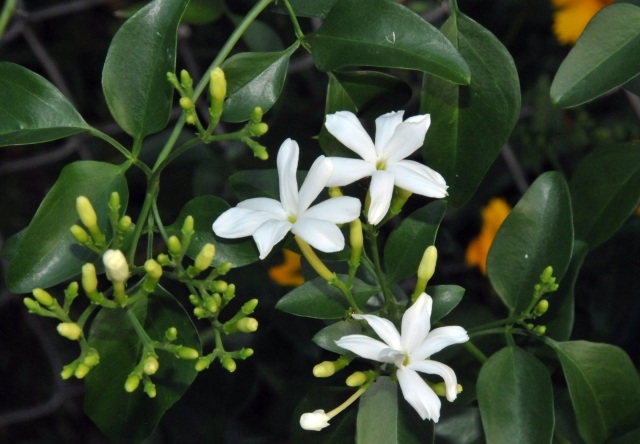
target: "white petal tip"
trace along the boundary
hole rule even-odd
[[[305,430],[315,431],[319,431],[324,428],[330,426],[328,422],[330,418],[323,410],[317,410],[310,413],[305,413],[301,415],[300,422],[300,426]]]

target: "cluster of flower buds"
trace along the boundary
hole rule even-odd
[[[546,334],[546,326],[542,325],[536,325],[526,321],[530,319],[535,319],[545,314],[549,308],[549,301],[544,298],[545,294],[557,291],[559,287],[553,274],[553,269],[551,266],[547,266],[540,276],[540,281],[534,287],[534,292],[530,306],[523,312],[521,324],[522,324],[530,331],[539,336]]]

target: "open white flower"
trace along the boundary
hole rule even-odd
[[[360,212],[360,201],[352,197],[335,197],[311,207],[313,202],[324,188],[333,170],[333,161],[321,155],[313,164],[304,182],[298,191],[296,173],[299,155],[299,146],[294,140],[287,139],[280,148],[277,159],[280,201],[269,198],[253,198],[240,202],[237,206],[226,211],[213,223],[213,231],[219,236],[226,238],[239,238],[252,235],[257,245],[261,260],[265,258],[276,244],[290,231],[297,235],[318,250],[325,252],[335,252],[344,249],[345,240],[337,224],[347,223],[356,219]]]
[[[457,380],[454,371],[446,365],[428,358],[449,345],[466,342],[469,338],[463,327],[455,326],[440,327],[430,331],[430,319],[432,308],[432,298],[423,292],[411,307],[402,316],[401,335],[391,321],[374,315],[352,315],[356,319],[364,319],[384,342],[362,335],[347,335],[336,341],[337,345],[362,357],[384,363],[394,364],[397,368],[397,376],[404,398],[418,413],[422,419],[430,419],[437,423],[439,419],[441,403],[438,397],[417,372],[440,375],[443,379],[446,387],[446,397],[450,402],[457,398]]]
[[[378,224],[389,210],[394,186],[407,190],[413,193],[429,197],[440,198],[447,196],[447,186],[443,177],[432,169],[420,163],[405,159],[418,149],[423,143],[427,131],[430,125],[430,114],[418,115],[402,121],[404,111],[394,112],[382,115],[376,119],[376,131],[374,143],[354,114],[347,111],[341,111],[327,116],[325,124],[327,130],[343,144],[363,159],[356,159],[331,157],[334,164],[334,171],[326,186],[344,186],[371,175],[370,195],[371,199],[367,217],[371,224]]]

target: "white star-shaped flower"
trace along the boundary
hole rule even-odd
[[[354,314],[352,318],[365,320],[384,342],[362,335],[347,335],[336,341],[337,345],[364,358],[395,365],[397,369],[397,376],[404,398],[418,413],[422,419],[430,419],[437,423],[439,419],[441,403],[438,397],[417,372],[440,375],[443,379],[446,387],[446,397],[450,402],[457,398],[457,380],[454,371],[446,365],[428,358],[449,345],[466,342],[469,338],[463,327],[455,326],[440,327],[430,331],[430,319],[432,308],[432,298],[423,292],[412,306],[402,316],[401,335],[391,321],[374,315],[362,315]]]
[[[279,149],[277,161],[280,201],[269,198],[253,198],[240,202],[237,206],[226,211],[214,222],[212,228],[216,235],[226,238],[239,238],[252,235],[258,247],[260,259],[264,259],[278,242],[290,231],[297,235],[318,250],[325,252],[335,252],[343,249],[345,242],[344,237],[337,224],[347,223],[356,219],[360,212],[360,201],[352,197],[341,196],[324,201],[314,206],[310,206],[325,187],[327,182],[333,171],[333,162],[328,158],[321,156],[314,162],[299,191],[296,176],[299,154],[298,143],[288,138]]]
[[[443,177],[432,169],[420,163],[405,159],[421,147],[430,124],[430,114],[418,115],[402,121],[404,111],[394,112],[382,115],[376,119],[376,128],[375,143],[370,137],[354,114],[347,111],[341,111],[327,116],[325,124],[327,130],[343,144],[363,159],[358,159],[331,157],[334,163],[334,172],[326,185],[331,186],[344,186],[371,175],[370,194],[371,199],[367,217],[369,222],[374,225],[380,222],[389,210],[394,186],[407,190],[413,193],[429,197],[440,198],[447,196],[447,186]]]

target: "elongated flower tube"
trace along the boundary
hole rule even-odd
[[[280,148],[277,159],[280,201],[263,197],[249,199],[241,202],[235,207],[224,212],[213,224],[212,228],[216,235],[226,238],[237,238],[253,236],[259,251],[259,256],[262,260],[269,254],[274,246],[284,238],[289,230],[317,249],[324,252],[334,252],[342,250],[345,244],[345,239],[337,225],[350,222],[358,217],[360,210],[360,201],[352,197],[336,197],[310,206],[324,188],[333,171],[333,162],[321,155],[313,164],[302,186],[298,189],[296,176],[299,154],[298,143],[288,138]]]

